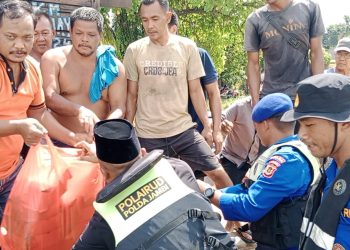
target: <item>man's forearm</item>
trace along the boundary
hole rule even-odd
[[[253,65],[255,64],[249,64],[248,62],[247,73],[247,82],[250,94],[252,98],[252,102],[254,105],[259,101],[260,83],[261,79],[260,77],[259,66]]]
[[[137,97],[132,96],[128,95],[127,102],[127,104],[125,118],[127,120],[131,123],[133,123],[136,111],[137,99]]]
[[[47,107],[56,113],[61,115],[68,116],[78,116],[79,114],[79,109],[81,105],[75,103],[56,93],[54,93],[50,96],[46,96],[46,103]]]
[[[209,127],[209,121],[207,113],[206,104],[204,95],[203,90],[199,87],[195,89],[194,88],[191,92],[190,90],[190,97],[195,110],[198,116],[204,127]]]
[[[312,53],[311,54],[311,67],[312,75],[320,74],[324,72],[324,63],[323,52],[318,50]]]
[[[75,140],[75,133],[71,131],[64,127],[59,123],[57,121],[46,109],[41,115],[34,115],[33,118],[35,118],[41,122],[44,127],[48,130],[50,137],[54,138],[62,142],[71,146],[73,146],[78,142],[76,141]]]
[[[209,99],[209,104],[212,116],[213,126],[213,131],[221,131],[221,116],[222,108],[220,94],[219,90],[217,86],[217,83],[215,83],[216,85],[214,90],[210,91],[207,90]]]

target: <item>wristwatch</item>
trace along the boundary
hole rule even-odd
[[[205,197],[207,197],[209,199],[213,198],[214,195],[216,190],[210,187],[206,189],[205,189],[204,193]]]

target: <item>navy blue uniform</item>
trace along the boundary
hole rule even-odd
[[[337,230],[335,239],[334,244],[338,246],[339,248],[336,249],[350,249],[350,200],[349,200],[343,210],[342,214],[340,215],[339,224]],[[326,173],[327,177],[323,197],[325,197],[332,187],[332,184],[338,172],[338,169],[335,161],[333,160],[330,166],[327,168]],[[343,248],[341,248],[342,245]]]
[[[206,50],[199,48],[199,52],[204,69],[205,73],[205,76],[201,77],[200,80],[201,85],[204,91],[205,85],[211,84],[218,80],[218,74],[216,70],[212,59]],[[197,123],[198,125],[197,130],[201,133],[203,129],[203,126],[195,110],[190,98],[189,97],[188,112],[192,117],[192,121]]]
[[[296,149],[290,146],[283,146],[274,153],[266,162],[264,171],[254,183],[247,189],[241,185],[238,185],[224,189],[220,201],[220,207],[226,220],[241,221],[247,221],[251,222],[259,220],[273,208],[282,201],[292,197],[297,197],[305,194],[312,179],[309,164],[305,157]],[[283,143],[294,140],[298,140],[297,136],[290,136],[277,142],[276,144]]]

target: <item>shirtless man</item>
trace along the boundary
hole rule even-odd
[[[97,10],[85,7],[81,7],[72,12],[71,17],[71,28],[70,32],[72,45],[65,46],[53,49],[46,52],[41,59],[41,68],[47,105],[59,122],[64,126],[74,132],[86,133],[92,138],[94,124],[101,119],[118,118],[124,118],[127,88],[124,67],[120,61],[113,57],[116,66],[110,70],[118,70],[117,75],[109,86],[97,86],[103,90],[99,92],[101,98],[93,102],[90,97],[90,83],[95,73],[95,69],[101,69],[97,63],[98,49],[102,36],[103,21],[103,17]]]

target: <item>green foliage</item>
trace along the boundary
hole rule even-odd
[[[332,25],[329,26],[326,33],[323,38],[323,44],[325,49],[329,50],[333,50],[334,47],[336,47],[338,40],[346,36],[350,36],[350,16],[344,16],[344,23]]]
[[[170,5],[177,13],[180,20],[179,35],[185,36],[190,38],[196,42],[198,46],[207,50],[213,59],[217,70],[219,72],[221,80],[226,84],[241,89],[245,86],[245,74],[246,56],[243,47],[243,42],[245,21],[249,13],[258,7],[264,4],[265,0],[214,0],[169,0]],[[118,55],[122,57],[128,44],[144,36],[143,29],[137,13],[138,9],[139,0],[133,0],[133,5],[131,9],[112,9],[114,16],[111,27],[106,29],[105,39],[105,43],[111,43],[116,47]],[[105,18],[108,19],[108,10],[103,10]]]

